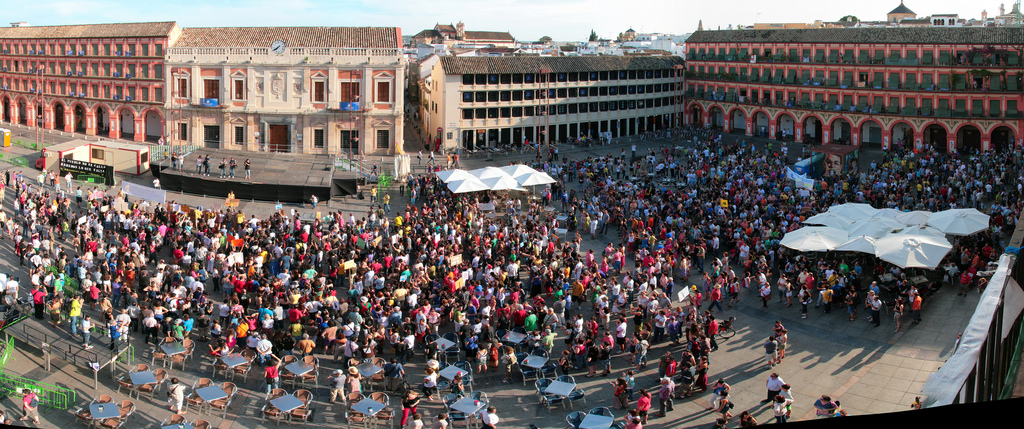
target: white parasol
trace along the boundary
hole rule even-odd
[[[473,177],[469,177],[462,180],[453,181],[448,183],[448,188],[455,194],[489,190],[490,188],[479,179]]]
[[[492,191],[509,190],[526,190],[521,188],[518,182],[510,176],[503,176],[501,177],[496,177],[479,180],[483,183]]]
[[[852,219],[833,213],[825,212],[810,217],[803,221],[803,224],[808,225],[818,225],[844,229],[848,227],[853,221]]]
[[[857,219],[874,216],[879,210],[874,208],[867,204],[857,203],[846,203],[839,205],[829,207],[828,212],[836,214],[853,219]]]
[[[982,213],[976,209],[972,208],[966,209],[952,209],[946,210],[932,214],[927,223],[928,226],[931,226],[947,234],[963,236],[970,235],[986,229],[989,223],[989,216]]]
[[[905,228],[898,232],[894,233],[894,235],[922,235],[931,236],[939,238],[946,238],[946,234],[939,230],[935,228],[927,226],[910,226]]]
[[[833,250],[838,251],[850,251],[871,254],[875,254],[876,250],[875,244],[876,239],[872,237],[864,235],[854,237],[850,240],[835,247]]]
[[[926,225],[932,214],[931,212],[918,210],[903,213],[895,217],[896,220],[909,226]]]
[[[481,168],[468,171],[469,174],[479,179],[485,179],[497,177],[511,177],[508,173],[496,167],[489,166]]]
[[[518,176],[514,176],[514,179],[522,186],[533,186],[550,184],[556,182],[556,180],[546,173],[537,171],[537,172],[523,174]]]
[[[440,171],[435,173],[439,180],[445,183],[458,180],[462,180],[470,176],[470,174],[464,170],[458,169],[454,169],[452,170]]]
[[[521,164],[510,165],[498,168],[503,171],[513,178],[521,175],[538,172],[538,171],[528,166]]]
[[[933,269],[937,268],[942,260],[953,246],[947,239],[926,235],[914,235],[894,234],[876,240],[876,256],[885,261],[904,268],[918,268]]]
[[[845,231],[841,229],[829,227],[804,227],[785,234],[780,243],[782,246],[802,252],[819,252],[832,250],[837,246],[849,240],[849,234]]]
[[[845,230],[852,236],[865,235],[870,236],[875,238],[879,238],[893,231],[904,227],[905,225],[890,218],[886,217],[869,217],[857,220],[850,224]]]

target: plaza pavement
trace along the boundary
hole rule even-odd
[[[913,327],[905,321],[903,332],[893,333],[891,314],[883,313],[882,327],[871,327],[862,313],[854,323],[847,320],[845,311],[810,311],[808,319],[799,318],[799,308],[771,302],[766,312],[752,291],[741,292],[741,302],[722,313],[720,319],[736,316],[737,336],[719,343],[720,349],[710,355],[709,382],[723,377],[732,387],[731,394],[736,405],[734,416],[747,409],[762,423],[772,420],[771,410],[759,401],[765,397],[764,383],[769,373],[761,346],[776,320],[781,320],[790,332],[786,359],[773,370],[794,387],[794,420],[814,420],[813,400],[828,393],[853,415],[906,410],[927,378],[951,353],[957,333],[962,331],[978,299],[976,292],[959,298],[947,287],[925,302],[922,323]],[[539,406],[532,382],[501,384],[499,374],[476,375],[473,389],[486,391],[502,420],[498,427],[524,428],[533,423],[541,428],[565,427],[565,417],[571,410],[556,408],[550,411]],[[117,402],[128,397],[116,393],[117,384],[105,369],[99,390],[92,389],[92,371],[74,367],[54,358],[52,372],[44,371],[38,345],[19,344],[6,368],[9,373],[77,390],[77,406],[85,405],[98,394],[112,394]],[[256,367],[231,407],[225,420],[218,414],[203,417],[219,428],[252,428],[270,425],[260,419],[260,409],[264,404],[261,368]],[[674,411],[663,418],[651,418],[648,427],[708,427],[718,416],[703,410],[710,405],[710,391],[676,403]],[[586,391],[587,404],[577,403],[572,409],[586,411],[595,406],[612,406],[612,377],[590,379],[574,372],[578,385]],[[154,427],[169,415],[162,390],[155,400],[135,400],[138,410],[128,427]],[[328,405],[326,389],[315,390],[315,414],[310,427],[337,427],[345,424],[342,405]],[[187,363],[185,371],[170,371],[187,385],[210,374],[206,343],[198,343],[194,362]],[[669,349],[677,356],[680,348],[663,343],[652,348],[648,355],[652,364],[637,377],[637,387],[657,387],[657,359]],[[10,238],[0,240],[0,272],[16,273],[22,277],[22,293],[28,293],[27,273],[18,266]],[[68,411],[41,408],[41,427],[72,427],[75,417]],[[331,202],[330,208],[319,207],[317,211],[340,210],[344,213],[365,213],[369,201],[348,198]],[[561,156],[581,157],[607,153],[618,154],[622,146],[561,150]],[[263,218],[274,211],[274,203],[243,201],[239,209]],[[422,354],[415,356],[405,368],[411,385],[418,387],[424,365]],[[584,233],[584,248],[599,251],[609,242],[619,242],[616,230],[593,241]],[[180,203],[216,207],[223,201],[187,195],[167,195]],[[482,158],[464,158],[463,168],[505,164],[523,156],[505,156],[486,163]],[[10,396],[0,402],[0,407],[9,415],[20,416],[20,396]],[[149,363],[151,354],[140,338],[132,338],[139,361]],[[425,421],[442,410],[441,402],[437,401],[420,406]],[[628,368],[624,359],[613,358],[613,377]],[[322,355],[321,383],[335,366]],[[676,279],[676,289],[700,280],[695,269],[691,279]],[[406,200],[392,190],[392,208],[403,208]],[[864,150],[861,166],[880,156],[876,151]],[[295,208],[307,216],[315,212],[309,206],[285,205],[286,211]],[[648,147],[660,147],[661,142],[640,142],[637,151],[642,154]],[[791,159],[799,154],[799,144],[789,143]],[[564,332],[556,340],[556,356],[563,348]],[[391,402],[400,414],[400,398],[392,397]],[[11,192],[2,207],[10,214]],[[198,417],[193,410],[186,415],[190,421]],[[144,184],[151,179],[147,175],[137,179]],[[4,152],[15,152],[20,148],[3,148]],[[615,411],[616,418],[622,418],[624,411]],[[24,170],[28,177],[35,177],[31,170]],[[584,315],[590,314],[589,306],[584,306]]]

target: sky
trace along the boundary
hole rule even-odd
[[[855,2],[811,0],[735,0],[713,1],[683,0],[642,0],[635,3],[615,0],[174,0],[155,2],[132,0],[41,0],[27,1],[5,0],[2,14],[11,22],[25,21],[32,25],[55,25],[124,22],[175,21],[182,27],[237,26],[400,26],[404,35],[412,35],[437,23],[465,23],[467,30],[488,31],[509,31],[517,40],[531,41],[547,35],[557,41],[585,41],[592,29],[602,38],[613,39],[628,28],[641,32],[684,34],[695,30],[700,19],[707,30],[758,22],[811,22],[815,20],[834,21],[846,15],[853,15],[863,20],[884,20],[886,13],[899,5],[898,0],[866,0]],[[999,2],[984,0],[978,3],[948,0],[907,0],[906,5],[921,16],[957,12],[961,18],[980,18],[982,9],[987,9],[991,18],[998,14]],[[1013,4],[1007,1],[1005,9],[1010,10]]]

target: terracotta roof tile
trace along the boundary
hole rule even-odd
[[[546,68],[554,72],[579,72],[625,70],[645,70],[668,69],[676,65],[683,65],[683,59],[678,56],[644,56],[640,57],[610,56],[537,57],[527,56],[503,57],[457,57],[447,56],[440,59],[444,72],[449,75],[473,74],[510,73],[536,73],[540,70]]]
[[[400,29],[393,27],[213,27],[209,28],[184,28],[174,47],[269,47],[274,41],[282,40],[290,47],[305,47],[309,48],[326,47],[391,48],[401,48]]]
[[[1021,28],[1003,27],[992,28],[970,27],[936,28],[833,28],[811,29],[759,30],[739,30],[701,31],[695,32],[686,40],[686,44],[703,43],[784,43],[788,42],[799,43],[874,43],[897,44],[990,44],[994,45],[1009,44],[1024,44],[1024,32]]]
[[[13,27],[0,27],[0,39],[57,39],[98,38],[153,37],[167,37],[177,25],[175,21],[165,22],[127,23],[76,25]]]

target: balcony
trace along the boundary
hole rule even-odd
[[[999,104],[989,106],[986,112],[982,103],[975,103],[969,111],[966,107],[966,103],[958,103],[951,111],[947,103],[940,103],[938,108],[933,109],[932,106],[902,106],[894,105],[884,106],[880,101],[869,106],[866,102],[855,105],[846,102],[839,104],[835,101],[826,102],[803,99],[799,101],[792,99],[772,102],[768,100],[754,102],[749,98],[738,96],[736,92],[714,91],[687,91],[686,96],[691,99],[699,99],[752,106],[760,106],[784,108],[788,110],[846,112],[862,114],[896,116],[906,117],[911,116],[939,118],[963,118],[968,119],[975,118],[1020,119],[1022,115],[1013,99],[1008,101],[1006,111],[1002,111]]]
[[[812,86],[820,88],[847,89],[854,86],[859,91],[908,92],[924,93],[937,91],[952,92],[1018,94],[1022,92],[1022,85],[1013,74],[1007,74],[1004,82],[1001,74],[987,74],[988,82],[981,85],[968,85],[968,82],[977,82],[962,74],[955,74],[952,83],[940,80],[937,86],[932,80],[924,80],[919,84],[915,78],[911,81],[897,81],[893,80],[885,81],[878,79],[863,82],[844,79],[840,84],[830,78],[824,79],[816,77],[806,79],[802,77],[798,78],[794,75],[783,77],[779,75],[761,75],[760,80],[747,80],[745,75],[737,75],[733,73],[711,73],[687,72],[686,77],[688,86],[700,81],[722,82],[734,82],[740,85],[769,86]]]

